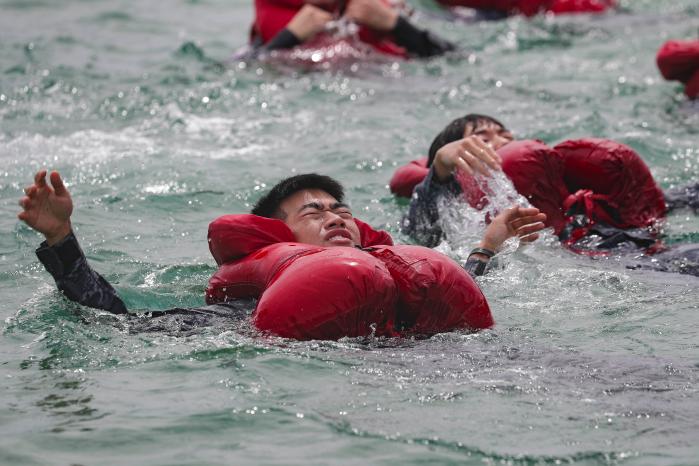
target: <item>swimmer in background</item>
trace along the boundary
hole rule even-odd
[[[69,299],[83,305],[117,314],[129,313],[114,289],[105,279],[91,268],[72,230],[70,218],[73,210],[72,199],[59,174],[55,171],[50,174],[50,187],[46,180],[46,170],[36,172],[33,184],[25,188],[25,195],[19,202],[23,210],[18,214],[18,218],[43,235],[45,240],[36,251],[39,260],[53,277],[59,290]],[[259,200],[252,212],[256,215],[282,220],[290,229],[298,242],[325,247],[360,247],[360,234],[349,207],[343,203],[344,191],[341,185],[331,178],[314,174],[293,176],[281,181]],[[535,241],[544,226],[545,215],[535,208],[512,207],[495,217],[484,233],[481,241],[463,267],[472,275],[483,275],[489,260],[507,238],[518,236],[525,242]],[[196,326],[197,318],[209,316],[244,318],[254,307],[250,298],[190,309],[175,309],[151,312],[153,317],[174,314],[189,316]]]
[[[426,57],[442,54],[455,49],[454,44],[440,38],[429,32],[415,27],[400,11],[398,7],[388,4],[382,0],[307,0],[255,0],[256,17],[251,30],[251,44],[257,51],[266,51],[288,49],[328,34],[338,28],[355,29],[361,41],[370,45],[379,52],[391,55],[405,57],[411,56]]]
[[[444,235],[440,225],[438,204],[441,199],[459,199],[462,194],[462,189],[455,175],[458,170],[470,175],[491,176],[491,172],[502,170],[502,161],[497,151],[516,139],[503,123],[492,117],[478,114],[468,114],[449,123],[433,140],[428,152],[427,166],[429,170],[425,177],[414,189],[408,213],[403,222],[403,232],[409,235],[419,244],[432,248],[441,241]],[[624,229],[598,222],[589,233],[602,238],[597,247],[601,249],[612,250],[622,247],[638,252],[656,245],[657,237],[645,228]],[[652,268],[663,271],[676,271],[699,276],[699,245],[691,244],[666,248],[660,247],[660,252],[652,256],[655,264]],[[663,192],[668,211],[686,206],[699,211],[699,183]],[[570,231],[563,231],[559,235],[563,240]],[[640,262],[637,267],[647,267],[646,263]],[[539,209],[546,211],[540,204]]]
[[[408,213],[403,223],[403,232],[409,235],[419,244],[429,247],[434,247],[441,241],[443,234],[439,221],[438,202],[443,198],[456,198],[461,194],[462,190],[454,175],[458,169],[471,176],[478,174],[490,177],[490,170],[501,171],[502,160],[496,151],[514,139],[513,135],[504,125],[494,118],[478,114],[469,114],[450,123],[436,136],[429,149],[427,164],[429,168],[427,175],[415,188],[412,195]]]

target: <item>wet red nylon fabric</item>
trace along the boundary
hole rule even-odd
[[[553,0],[553,1],[547,10],[548,11],[554,14],[581,13],[602,13],[615,6],[615,0]]]
[[[493,322],[487,303],[479,288],[462,268],[448,257],[419,246],[389,246],[390,236],[360,222],[364,246],[376,246],[367,250],[343,247],[326,248],[292,242],[273,243],[249,250],[277,237],[284,237],[288,232],[263,218],[251,215],[223,216],[212,223],[209,234],[211,251],[219,260],[229,254],[237,259],[224,263],[210,279],[206,294],[207,303],[211,304],[244,297],[260,297],[252,320],[258,329],[286,337],[300,339],[335,339],[345,336],[381,335],[395,336],[395,319],[410,325],[404,333],[428,334],[462,328],[480,329],[492,326]],[[244,247],[222,244],[233,238],[242,242]],[[255,226],[272,227],[272,231],[255,231]],[[238,255],[243,251],[249,252],[243,258]]]
[[[667,210],[662,192],[655,182],[649,169],[638,154],[626,145],[605,139],[589,138],[562,142],[554,148],[561,154],[564,165],[564,181],[570,192],[575,193],[580,190],[590,190],[597,196],[592,201],[594,206],[587,216],[593,221],[601,221],[619,228],[632,228],[649,226],[664,216]]]
[[[494,323],[487,301],[471,276],[461,267],[448,257],[429,248],[407,245],[375,248],[369,253],[383,262],[390,272],[397,287],[399,301],[396,319],[406,329],[407,334],[431,334],[450,331],[456,328],[483,329],[491,327]]]
[[[218,265],[240,258],[269,245],[281,242],[295,242],[295,237],[286,224],[280,220],[262,217],[250,214],[223,215],[209,224],[208,239],[210,252]],[[392,245],[393,241],[390,235],[382,230],[376,230],[360,220],[354,219],[359,229],[362,248],[378,245]]]
[[[659,69],[664,78],[668,80],[676,80],[686,84],[694,77],[699,69],[699,40],[680,41],[674,40],[665,43],[659,50],[656,57],[656,61]]]
[[[395,283],[383,263],[364,252],[353,248],[324,248],[294,257],[286,262],[284,267],[277,270],[266,285],[251,319],[257,328],[284,337],[304,340],[311,339],[334,339],[369,335],[373,333],[380,336],[394,336],[393,323],[395,319],[397,294]]]
[[[414,187],[422,181],[426,176],[429,170],[427,166],[428,157],[422,157],[398,168],[394,173],[389,183],[390,191],[394,194],[401,197],[411,197]]]
[[[262,247],[241,258],[222,264],[209,280],[205,295],[207,304],[212,304],[240,298],[255,298],[259,297],[276,272],[282,268],[289,260],[302,255],[310,254],[322,250],[320,247],[292,242],[282,242]]]
[[[520,140],[509,143],[497,151],[502,160],[502,168],[505,174],[511,179],[516,190],[529,200],[531,204],[547,215],[546,225],[554,228],[557,235],[565,225],[567,220],[563,208],[563,204],[569,193],[563,182],[563,163],[562,158],[558,152],[539,141],[533,140]]]
[[[264,0],[255,0],[255,20],[252,27],[252,36],[260,38],[263,44],[268,42],[280,31],[287,25],[303,5],[303,1],[290,1],[286,2],[277,0],[276,1]]]

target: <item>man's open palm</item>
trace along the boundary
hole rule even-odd
[[[46,183],[46,170],[41,170],[35,174],[34,184],[25,188],[25,196],[19,201],[23,211],[18,214],[18,218],[34,229],[45,235],[48,242],[52,244],[57,242],[70,233],[70,218],[73,208],[72,200],[58,172],[51,172],[50,176],[51,186]]]

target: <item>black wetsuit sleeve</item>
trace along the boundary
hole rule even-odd
[[[302,43],[293,33],[286,28],[284,28],[273,37],[268,43],[264,45],[262,49],[268,51],[280,49],[287,49],[292,48]]]
[[[699,210],[699,183],[696,184],[672,189],[665,192],[665,200],[669,211],[670,210],[685,207],[689,207],[696,211]]]
[[[456,48],[454,44],[439,37],[425,30],[422,30],[416,27],[400,15],[394,28],[391,32],[396,43],[406,49],[410,55],[421,57],[428,57],[443,54]]]
[[[472,277],[481,276],[485,274],[487,270],[487,266],[488,262],[486,262],[473,258],[468,258],[466,262],[463,267]]]
[[[107,311],[116,314],[123,314],[128,312],[123,302],[118,296],[113,287],[100,275],[91,268],[72,231],[68,236],[55,245],[50,246],[44,241],[36,251],[37,256],[46,269],[53,277],[59,290],[69,299],[83,305]]]
[[[452,177],[444,183],[438,181],[433,168],[431,168],[423,181],[415,187],[411,199],[407,216],[403,220],[402,231],[419,244],[428,247],[434,247],[441,241],[443,234],[439,221],[438,201],[443,198],[455,198],[461,193],[461,189],[457,181]]]

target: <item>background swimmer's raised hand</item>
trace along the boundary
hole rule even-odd
[[[533,207],[528,208],[517,206],[508,209],[497,215],[488,226],[485,231],[479,247],[493,251],[497,251],[504,242],[508,239],[515,236],[519,236],[522,242],[531,242],[536,240],[539,236],[538,232],[545,228],[544,222],[546,219],[546,215]]]
[[[375,30],[387,32],[393,30],[398,20],[399,13],[395,10],[380,0],[350,0],[345,12],[345,17],[359,24]]]
[[[455,169],[462,170],[469,175],[480,174],[486,176],[490,176],[490,170],[501,171],[501,158],[490,145],[485,143],[481,138],[475,135],[471,135],[443,146],[437,151],[433,164],[436,175],[440,181],[446,181],[453,173]]]
[[[58,172],[54,171],[50,174],[51,187],[46,182],[46,170],[41,170],[35,174],[34,184],[25,188],[26,196],[21,198],[19,204],[24,210],[18,214],[18,218],[34,229],[45,235],[48,245],[56,244],[71,232],[70,218],[73,208],[72,199]]]
[[[318,33],[324,30],[326,24],[333,19],[332,14],[316,6],[309,4],[305,4],[285,27],[301,42],[303,42],[310,39]]]

